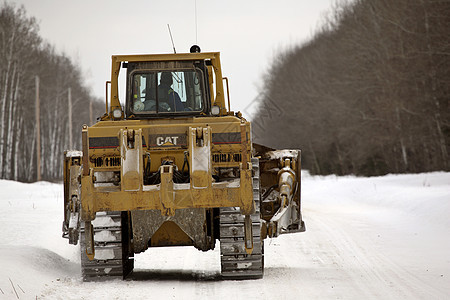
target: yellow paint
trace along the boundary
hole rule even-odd
[[[167,246],[186,246],[193,245],[193,241],[189,237],[177,224],[171,221],[165,221],[161,226],[153,235],[151,239],[151,243],[150,243],[152,247]]]
[[[221,108],[220,113],[222,115],[226,115],[227,113],[224,96],[224,92],[220,60],[220,52],[206,52],[204,53],[191,53],[169,54],[157,54],[135,55],[113,55],[112,58],[111,83],[111,97],[110,110],[107,118],[103,118],[106,119],[113,120],[112,112],[116,109],[120,109],[122,112],[122,116],[124,115],[120,104],[119,97],[118,79],[121,65],[122,62],[169,61],[185,61],[206,60],[210,60],[212,64],[212,68],[208,67],[209,77],[211,78],[215,77],[215,90],[216,94],[214,98],[211,94],[211,105],[217,105]],[[209,90],[213,91],[212,88]],[[211,82],[210,85],[212,87]]]
[[[161,166],[161,181],[160,188],[161,204],[163,208],[161,211],[162,214],[168,216],[175,216],[175,205],[174,201],[175,199],[173,177],[173,165]]]
[[[103,211],[121,211],[142,210],[157,209],[166,213],[167,209],[200,208],[229,207],[241,207],[242,211],[250,214],[253,210],[252,191],[251,170],[241,170],[240,187],[230,187],[225,184],[219,183],[213,183],[211,188],[201,189],[191,189],[189,186],[185,189],[178,189],[174,188],[172,193],[169,182],[158,184],[154,189],[149,191],[145,190],[132,192],[121,191],[120,187],[108,187],[94,188],[91,176],[82,177],[82,220],[94,220],[96,212]],[[174,184],[174,187],[179,185]]]
[[[225,103],[219,52],[207,53],[140,55],[112,55],[111,86],[111,100],[109,113],[93,126],[83,129],[83,170],[81,194],[82,202],[82,221],[94,220],[96,211],[124,211],[158,209],[164,215],[173,215],[176,209],[195,208],[240,207],[243,213],[249,214],[254,211],[252,184],[252,168],[249,162],[251,156],[250,125],[245,119],[228,114]],[[122,62],[167,61],[195,61],[198,60],[209,60],[211,65],[207,66],[211,95],[211,105],[217,105],[221,108],[220,116],[182,117],[178,118],[135,120],[113,120],[112,113],[114,109],[121,109],[118,90],[118,78]],[[184,151],[191,153],[188,157],[191,169],[190,184],[174,184],[173,179],[173,167],[160,171],[161,183],[154,186],[143,186],[143,174],[150,157],[151,161],[150,172],[157,172],[164,158],[170,157],[178,168],[182,166],[185,159]],[[213,182],[212,176],[218,167],[231,167],[240,169],[240,175],[233,184]],[[94,186],[94,171],[120,172],[120,185]],[[177,145],[167,142],[163,147],[150,145],[150,135],[186,135],[186,145]],[[89,137],[118,137],[118,147],[89,149]],[[214,133],[237,133],[241,138],[241,142],[212,144]],[[215,154],[238,154],[244,159],[243,163],[238,161],[213,162],[210,157]],[[95,167],[95,159],[100,158],[111,158],[120,156],[121,166]],[[208,157],[204,168],[196,161],[199,166],[192,172],[194,148]],[[203,139],[206,147],[196,146],[197,139]],[[134,134],[134,148],[130,143]],[[146,147],[142,147],[145,138]]]

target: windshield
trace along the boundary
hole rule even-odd
[[[144,114],[200,112],[204,110],[203,92],[202,83],[202,74],[200,70],[183,70],[181,71],[157,71],[137,72],[132,75],[132,102],[131,109],[134,114]]]

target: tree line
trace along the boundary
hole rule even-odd
[[[91,123],[90,110],[91,106],[94,117],[102,115],[104,108],[104,104],[93,96],[90,91],[85,85],[80,67],[64,54],[58,53],[52,45],[42,39],[39,34],[39,29],[36,19],[27,15],[24,7],[17,8],[11,4],[4,2],[0,9],[0,178],[29,182],[36,180],[37,176],[38,151],[37,147],[40,143],[40,151],[41,176],[42,180],[57,180],[62,178],[63,151],[69,148],[70,142],[70,128],[73,136],[72,148],[81,150],[81,125]],[[73,117],[71,127],[68,120],[70,110]],[[37,144],[37,124],[39,124],[40,138]],[[72,104],[69,108],[69,97]],[[38,103],[35,98],[40,98]]]
[[[309,42],[284,51],[275,58],[263,78],[264,85],[259,96],[259,111],[254,115],[253,130],[257,142],[276,148],[287,147],[302,149],[304,166],[314,174],[333,174],[380,175],[388,173],[423,172],[439,170],[450,170],[449,156],[450,142],[450,0],[356,0],[351,2],[339,1],[324,20],[314,36]]]

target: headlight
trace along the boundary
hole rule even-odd
[[[122,111],[119,109],[115,109],[113,112],[113,117],[117,119],[121,118],[122,116]]]
[[[212,105],[211,111],[212,115],[219,115],[220,111],[220,107],[216,105],[214,105],[213,107]]]

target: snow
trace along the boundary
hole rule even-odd
[[[275,150],[273,151],[269,151],[264,154],[264,156],[266,156],[270,158],[271,159],[290,158],[294,160],[295,159],[297,159],[298,154],[297,150]]]
[[[304,171],[302,180],[303,214],[308,231],[265,240],[265,274],[263,279],[247,281],[221,281],[219,251],[202,252],[190,247],[154,248],[135,256],[135,272],[126,280],[82,283],[80,269],[79,246],[68,245],[68,240],[61,238],[61,226],[63,218],[63,189],[61,184],[41,182],[29,184],[0,180],[0,299],[117,299],[226,299],[439,299],[450,299],[450,173],[439,172],[409,175],[391,175],[367,178],[358,177],[312,176]]]
[[[95,259],[101,260],[114,259],[114,249],[102,249],[95,251]]]
[[[107,216],[103,216],[99,217],[99,213],[97,213],[97,217],[92,222],[93,226],[98,227],[108,227],[121,226],[120,218],[118,221],[114,221],[111,217]]]
[[[82,157],[83,155],[82,151],[74,150],[70,150],[66,153],[66,157]]]
[[[100,242],[107,242],[116,241],[116,237],[108,230],[102,230],[104,231],[95,232],[94,235],[94,240]]]

